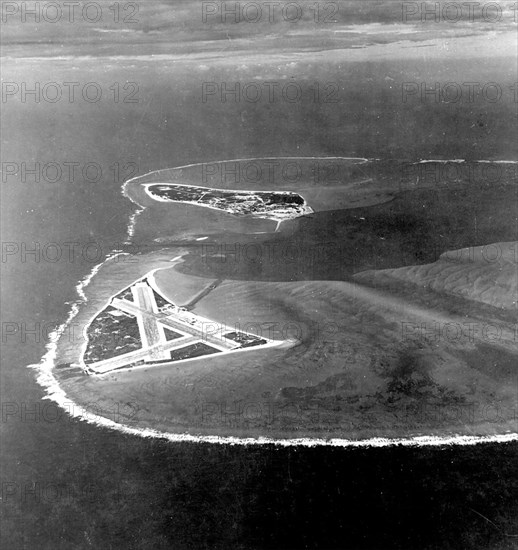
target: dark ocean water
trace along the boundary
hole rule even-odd
[[[3,162],[21,167],[17,175],[2,180],[2,223],[4,250],[2,284],[2,548],[175,548],[517,548],[517,444],[441,449],[303,449],[251,448],[169,443],[121,435],[60,414],[43,400],[44,392],[27,366],[38,362],[45,351],[47,333],[64,321],[77,294],[76,286],[105,256],[125,242],[128,220],[135,207],[119,191],[125,177],[171,166],[216,159],[292,155],[340,155],[392,158],[509,158],[517,127],[505,123],[513,114],[513,104],[460,105],[456,119],[449,118],[434,104],[411,110],[399,101],[400,88],[392,90],[382,77],[388,69],[405,80],[404,67],[400,62],[350,66],[346,76],[334,64],[308,64],[301,79],[343,80],[345,102],[339,106],[201,102],[201,84],[208,79],[224,80],[228,76],[224,65],[209,69],[174,62],[124,61],[29,60],[4,64],[4,78],[18,82],[97,82],[104,92],[103,101],[22,102],[17,97],[5,105],[2,123]],[[81,174],[52,183],[50,173],[41,174],[40,182],[21,172],[24,161],[31,168],[36,163],[77,163],[80,172],[89,162],[102,167],[102,177],[89,180]],[[489,82],[509,60],[482,60],[474,69],[470,60],[457,63],[457,73],[467,80],[480,70]],[[110,85],[136,81],[140,103],[114,102]],[[274,69],[248,64],[241,76],[247,81],[263,70],[265,81]],[[431,80],[437,73],[432,61],[425,68]],[[68,243],[77,243],[73,259]],[[481,122],[472,129],[473,117]],[[428,123],[430,132],[420,132]]]

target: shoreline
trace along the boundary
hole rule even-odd
[[[66,390],[62,388],[58,377],[54,377],[55,372],[49,372],[56,385],[45,397],[55,402],[68,412],[72,403],[74,410],[73,416],[91,421],[96,425],[129,433],[143,437],[150,437],[166,439],[172,442],[215,443],[221,444],[244,445],[266,445],[311,447],[320,446],[353,447],[382,447],[403,445],[412,447],[429,446],[437,447],[453,445],[470,445],[497,442],[504,443],[512,441],[518,441],[518,433],[490,434],[469,435],[456,433],[441,436],[429,434],[424,434],[422,429],[417,430],[421,434],[404,437],[386,437],[378,436],[359,439],[333,436],[325,437],[292,437],[217,435],[210,433],[199,433],[195,427],[191,430],[180,431],[157,429],[147,426],[137,427],[101,417],[92,420],[92,413],[80,405],[76,398],[69,399]],[[54,357],[50,348],[45,357],[51,362],[47,365],[54,371]],[[136,278],[137,282],[148,275],[144,275]],[[156,268],[150,271],[155,272],[164,268]],[[159,365],[166,370],[169,365]],[[41,366],[36,366],[41,374]],[[44,386],[50,390],[50,385]]]
[[[37,371],[37,381],[46,391],[45,399],[53,401],[74,417],[82,419],[99,426],[143,437],[150,437],[168,440],[172,442],[185,442],[242,445],[264,445],[312,447],[319,446],[352,447],[390,447],[394,446],[425,447],[445,447],[455,445],[462,446],[489,443],[505,443],[518,440],[518,433],[510,432],[499,434],[466,435],[451,433],[447,435],[413,435],[406,437],[369,437],[361,439],[350,439],[342,437],[282,437],[278,438],[269,436],[245,437],[230,435],[197,434],[195,429],[179,433],[172,431],[163,431],[147,427],[138,428],[102,417],[91,419],[92,413],[68,397],[67,391],[61,384],[56,369],[56,361],[59,349],[59,343],[66,330],[89,301],[85,292],[106,264],[114,260],[117,256],[127,254],[116,251],[95,267],[75,287],[80,299],[72,303],[68,317],[50,336],[50,341],[46,346],[47,350],[40,363],[29,366]],[[140,176],[124,183],[121,193],[141,208],[130,216],[127,233],[129,238],[133,236],[138,216],[145,208],[127,193],[127,185]],[[151,276],[157,271],[170,268],[171,264],[166,266],[154,268],[141,275],[129,285]],[[117,289],[101,309],[90,316],[85,330],[95,318],[122,289]],[[80,357],[88,342],[84,341],[81,347]],[[67,404],[71,403],[75,406],[72,414]],[[342,157],[314,157],[322,159],[333,159]],[[198,357],[177,362],[200,360]],[[518,161],[499,161],[507,163],[518,163]],[[169,263],[182,257],[175,256]],[[142,365],[146,368],[153,368],[153,365]],[[167,246],[160,250],[166,254]],[[292,158],[312,158],[310,157],[288,157]],[[424,163],[441,161],[420,161]],[[368,162],[368,159],[354,159],[359,160]],[[499,162],[497,161],[476,161],[480,162]]]
[[[194,187],[211,191],[245,193],[249,194],[270,192],[271,194],[284,195],[290,192],[270,191],[264,191],[258,192],[243,190],[226,190],[195,185],[172,183],[158,183],[149,183],[143,184],[146,193],[152,200],[163,203],[186,204],[207,208],[226,213],[242,217],[249,216],[253,218],[273,220],[277,222],[277,229],[282,222],[295,219],[306,215],[314,213],[313,209],[309,206],[306,199],[298,193],[297,194],[304,202],[301,207],[303,211],[299,213],[296,212],[292,215],[282,217],[276,216],[274,211],[271,216],[267,213],[261,214],[248,213],[244,214],[228,209],[218,207],[196,201],[182,200],[177,200],[166,198],[153,194],[149,189],[150,186],[160,185],[180,187]]]

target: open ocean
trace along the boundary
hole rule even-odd
[[[113,250],[140,251],[126,244],[128,225],[136,207],[120,193],[123,182],[131,176],[173,166],[220,159],[277,156],[350,156],[417,160],[435,158],[515,159],[516,126],[506,124],[517,104],[487,103],[478,111],[471,103],[458,107],[456,118],[442,116],[437,105],[411,110],[400,104],[400,81],[412,78],[417,66],[397,58],[339,65],[335,58],[325,62],[308,54],[296,75],[309,87],[314,80],[340,82],[345,101],[341,106],[306,104],[306,110],[284,104],[201,102],[201,82],[229,80],[227,64],[132,56],[78,59],[74,56],[3,59],[3,79],[21,82],[98,82],[104,99],[94,104],[85,101],[33,102],[15,97],[2,107],[2,239],[3,243],[1,377],[2,421],[2,528],[0,544],[4,549],[217,548],[322,548],[383,549],[517,548],[518,443],[436,448],[304,448],[248,447],[168,442],[125,435],[70,417],[45,399],[45,389],[36,383],[36,371],[27,366],[39,363],[46,350],[49,334],[65,321],[78,297],[77,287]],[[465,55],[456,62],[457,79],[497,80],[502,73],[511,82],[517,81],[506,57],[474,61]],[[247,81],[260,74],[264,81],[282,73],[295,59],[250,59],[244,56],[239,77]],[[37,182],[30,173],[22,175],[21,163],[58,163],[63,170],[73,162],[78,171],[53,183],[49,171]],[[136,82],[138,103],[115,102],[111,85]],[[422,59],[430,82],[441,71],[438,61]],[[16,175],[6,175],[5,162],[20,168]],[[83,169],[88,165],[101,174],[84,178]],[[390,73],[396,81],[393,89],[383,75]],[[470,130],[474,115],[481,124]]]

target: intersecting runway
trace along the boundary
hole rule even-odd
[[[171,358],[171,352],[198,343],[208,346],[206,353],[231,351],[241,347],[240,343],[212,333],[208,328],[214,326],[214,322],[189,314],[197,322],[192,322],[173,312],[160,312],[155,297],[153,289],[143,280],[134,284],[131,289],[133,301],[119,298],[113,298],[110,305],[115,308],[134,317],[137,322],[142,345],[140,349],[89,364],[86,370],[96,374],[103,374],[118,369],[135,366],[137,364],[163,362]],[[165,332],[167,327],[179,335],[176,339],[167,340]]]

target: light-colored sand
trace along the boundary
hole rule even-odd
[[[381,284],[385,284],[401,282],[410,283],[442,293],[451,294],[506,310],[518,312],[518,242],[500,242],[484,246],[461,249],[447,252],[441,255],[438,261],[430,264],[377,271],[367,271],[356,275],[355,280]]]
[[[211,285],[215,283],[217,279],[212,279],[194,276],[189,276],[179,272],[174,266],[169,269],[162,270],[155,272],[153,278],[159,292],[169,301],[179,306],[185,306]]]
[[[485,361],[477,346],[492,344],[483,339],[451,341],[402,332],[402,323],[422,324],[470,322],[469,316],[450,316],[410,304],[394,296],[350,283],[319,281],[280,283],[225,281],[202,299],[193,310],[231,328],[242,328],[254,333],[283,338],[297,337],[301,342],[293,347],[252,350],[223,357],[196,360],[184,365],[168,365],[112,374],[101,379],[89,377],[67,379],[61,382],[71,398],[79,402],[96,402],[111,410],[118,404],[130,403],[139,410],[130,425],[173,431],[258,437],[328,436],[354,438],[378,436],[410,436],[424,434],[486,434],[505,433],[514,429],[513,409],[516,398],[511,331],[505,332],[507,340],[495,343],[502,359],[497,362]],[[497,402],[501,416],[497,422],[485,414]],[[163,277],[174,275],[172,270],[166,270]],[[99,272],[99,280],[109,273]]]
[[[399,189],[399,180],[396,173],[386,182],[387,174],[382,177],[377,173],[378,167],[365,159],[355,159],[336,157],[320,157],[312,158],[293,157],[289,158],[255,159],[241,159],[191,165],[152,172],[131,180],[125,184],[125,193],[134,202],[153,211],[154,220],[168,219],[167,215],[162,215],[164,203],[153,199],[145,190],[148,184],[168,183],[199,186],[216,189],[258,191],[285,191],[296,192],[302,196],[312,211],[319,211],[354,208],[379,204],[389,201]],[[198,205],[167,203],[170,208],[170,216],[175,216],[175,226],[177,231],[183,230],[176,218],[193,211],[188,208],[203,208]],[[239,220],[239,217],[229,214],[224,214],[232,220]],[[204,232],[202,224],[198,233]],[[211,219],[211,213],[207,213],[207,219]],[[210,231],[209,227],[204,231]]]

